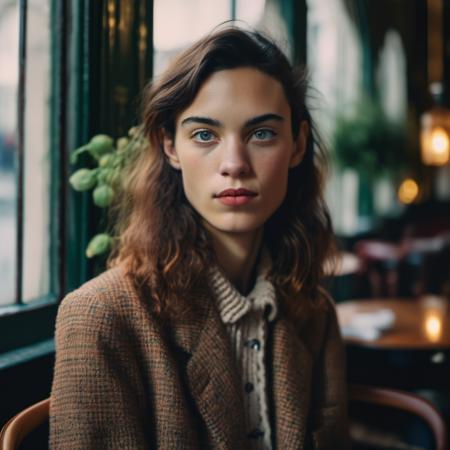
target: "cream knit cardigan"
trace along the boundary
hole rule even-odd
[[[221,319],[224,323],[231,342],[231,347],[241,380],[244,399],[246,435],[248,440],[249,448],[256,450],[272,450],[272,445],[268,403],[266,360],[267,323],[274,320],[277,315],[277,308],[275,290],[271,282],[266,279],[266,274],[270,264],[270,259],[264,252],[257,270],[257,277],[254,287],[248,295],[244,296],[234,287],[217,267],[211,269],[211,284]]]

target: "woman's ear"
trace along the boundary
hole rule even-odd
[[[167,131],[161,131],[161,138],[163,145],[164,152],[168,159],[169,164],[174,168],[180,170],[181,166],[175,146],[174,142],[174,138],[168,135]]]
[[[295,167],[300,164],[304,157],[306,151],[306,147],[310,129],[308,122],[305,120],[303,120],[300,125],[299,133],[295,142],[294,143],[294,149],[291,158],[289,166],[291,168]]]

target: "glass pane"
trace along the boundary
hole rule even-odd
[[[236,19],[245,23],[252,27],[256,27],[262,18],[264,12],[265,0],[236,0]]]
[[[283,20],[281,12],[281,1],[251,0],[236,0],[236,18],[239,22],[239,25],[243,27],[247,26],[251,29],[256,29],[269,36],[278,44],[288,57],[290,57],[291,49],[289,43],[289,36],[285,21]]]
[[[6,1],[2,0],[0,4],[0,134],[0,234],[1,238],[0,253],[0,305],[14,303],[15,297],[16,255],[17,205],[16,171],[17,121],[17,101],[19,56],[19,21],[18,4],[16,0]]]
[[[27,21],[26,73],[25,94],[26,101],[25,110],[24,197],[24,247],[23,270],[23,301],[27,302],[45,295],[49,293],[50,277],[50,202],[51,162],[49,133],[51,69],[50,0],[28,0]]]
[[[343,1],[329,2],[325,0],[313,0],[308,5],[308,40],[307,61],[313,87],[320,95],[314,94],[312,109],[313,117],[320,126],[320,130],[325,136],[327,143],[331,141],[336,122],[336,116],[343,112],[342,105],[346,108],[355,101],[360,93],[361,79],[362,55],[358,33],[350,17]],[[327,183],[327,200],[333,220],[335,230],[341,235],[351,235],[358,230],[358,213],[357,209],[359,177],[355,171],[351,170],[340,171],[334,166]],[[345,52],[340,51],[345,48]]]
[[[214,27],[231,18],[231,4],[230,0],[192,0],[188,1],[182,0],[154,0],[154,74],[157,75],[163,71],[170,59],[182,49],[200,38],[204,35],[211,31]]]

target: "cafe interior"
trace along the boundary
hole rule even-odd
[[[136,121],[136,98],[147,80],[160,74],[175,54],[225,20],[233,20],[272,35],[296,64],[307,64],[311,85],[310,108],[330,155],[326,195],[339,247],[339,260],[330,263],[324,284],[335,300],[340,329],[346,350],[349,408],[353,449],[446,449],[450,407],[450,0],[184,0],[87,0],[62,2],[0,1],[0,42],[0,64],[17,68],[10,77],[0,76],[0,215],[0,229],[12,237],[0,253],[0,279],[4,288],[0,295],[0,406],[1,450],[46,448],[48,433],[48,404],[54,360],[54,326],[58,302],[69,292],[104,269],[104,253],[91,238],[105,230],[105,215],[87,195],[69,189],[68,178],[74,169],[67,155],[98,132],[120,138]],[[36,152],[49,162],[45,169],[36,168],[31,176],[28,168],[38,163],[26,155],[30,135]],[[49,176],[57,182],[49,188],[42,188],[39,182]],[[34,221],[33,231],[24,221],[24,215]],[[18,118],[18,123],[6,120],[10,115]]]
[[[331,148],[336,170],[330,184],[330,203],[341,248],[340,263],[330,279],[330,288],[336,301],[340,325],[347,352],[347,374],[350,385],[350,408],[354,441],[365,448],[445,448],[445,439],[437,430],[430,415],[426,420],[434,435],[433,439],[420,437],[425,414],[419,420],[412,404],[417,398],[424,399],[438,410],[443,420],[440,428],[446,430],[450,417],[449,313],[450,281],[450,111],[449,107],[450,57],[450,3],[446,1],[345,2],[362,48],[357,74],[363,86],[362,92],[344,91],[336,102],[336,114],[331,121]],[[337,76],[348,77],[354,68],[355,54],[330,48],[324,40],[322,47],[340,61]],[[380,388],[367,396],[377,405],[362,402],[361,385]],[[396,389],[410,396],[401,407],[392,408]],[[318,74],[325,91],[334,89]],[[342,88],[355,80],[342,80]],[[353,107],[352,113],[341,105]],[[318,40],[320,58],[320,30]],[[330,64],[329,58],[321,64]]]

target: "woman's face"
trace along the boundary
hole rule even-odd
[[[291,111],[281,84],[273,78],[253,68],[244,67],[216,72],[205,81],[191,105],[177,117],[175,139],[164,136],[164,149],[171,165],[181,171],[185,194],[190,203],[206,222],[207,226],[226,233],[247,233],[259,230],[281,204],[286,194],[289,169],[299,164],[303,156],[308,129],[306,123],[302,124],[298,140],[294,141],[291,129]]]

